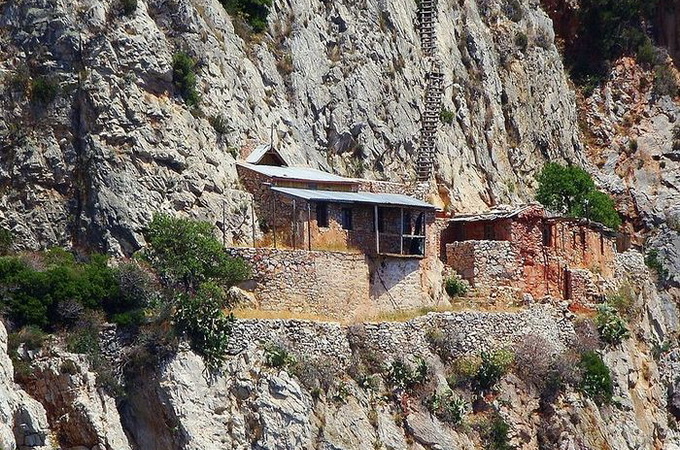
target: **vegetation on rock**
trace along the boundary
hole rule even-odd
[[[597,352],[591,351],[581,354],[581,359],[580,366],[583,372],[580,388],[586,395],[594,400],[599,405],[610,403],[613,395],[613,383],[609,369]]]
[[[603,341],[609,344],[614,345],[619,343],[624,339],[629,337],[629,332],[625,322],[617,313],[613,307],[607,304],[598,305],[597,311],[598,310],[595,320],[598,330]]]
[[[31,82],[30,97],[31,101],[36,104],[43,105],[49,104],[55,100],[59,89],[56,82],[46,77],[39,77]]]
[[[241,17],[250,25],[254,32],[258,33],[264,31],[267,25],[267,18],[269,10],[273,4],[273,0],[219,0],[230,15]]]
[[[445,280],[445,290],[449,296],[453,298],[463,296],[467,293],[467,284],[463,280],[458,277],[450,277]]]
[[[579,27],[571,32],[571,36],[564,36],[566,43],[565,55],[566,63],[575,79],[582,83],[592,78],[601,79],[606,75],[611,61],[625,55],[641,54],[643,59],[647,60],[651,41],[646,32],[648,19],[653,14],[658,0],[583,0],[579,5],[577,22]]]
[[[173,55],[172,66],[173,64],[173,81],[180,94],[188,106],[196,106],[200,101],[200,96],[196,88],[197,81],[195,72],[196,62],[187,54],[183,52],[178,52]]]
[[[597,190],[591,176],[585,170],[571,165],[565,166],[555,163],[546,163],[538,177],[538,189],[536,195],[536,199],[550,210],[562,214],[572,217],[584,217],[602,224],[613,229],[618,229],[621,224],[621,220],[616,210],[613,199],[606,194]]]
[[[149,247],[143,252],[143,256],[159,274],[163,283],[170,287],[179,288],[187,292],[196,291],[203,282],[212,281],[226,287],[239,283],[249,277],[249,271],[243,260],[227,255],[221,243],[214,237],[212,224],[180,218],[174,218],[165,214],[156,214],[145,232]]]

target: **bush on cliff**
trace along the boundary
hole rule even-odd
[[[207,281],[213,281],[222,286],[229,287],[247,279],[250,271],[242,259],[230,257],[225,251],[221,243],[215,238],[211,223],[173,217],[163,214],[156,214],[144,234],[150,246],[142,253],[161,278],[161,281],[169,287],[179,288],[185,291],[196,291],[201,284]]]
[[[607,304],[598,305],[598,311],[595,320],[598,330],[603,341],[609,344],[614,345],[619,343],[630,335],[625,322],[617,313],[613,307]]]
[[[609,369],[598,353],[592,351],[582,353],[580,365],[583,374],[580,387],[583,393],[594,400],[599,405],[606,404],[612,401],[613,393],[613,383]]]
[[[149,244],[142,255],[156,271],[162,283],[173,293],[169,301],[174,312],[173,319],[176,330],[188,338],[192,349],[203,358],[207,371],[212,372],[220,366],[225,355],[234,320],[233,315],[223,312],[228,306],[224,290],[246,279],[249,275],[249,269],[243,260],[229,256],[221,244],[214,236],[212,227],[209,223],[179,218],[174,218],[164,214],[155,214],[144,234]]]
[[[273,0],[220,0],[220,1],[229,14],[233,16],[242,17],[250,26],[254,32],[259,33],[265,30],[267,25],[267,18],[269,10],[273,4]]]
[[[197,106],[200,100],[200,97],[196,88],[196,76],[195,72],[196,62],[190,56],[183,52],[178,52],[173,55],[172,66],[173,64],[173,82],[188,106]]]
[[[621,224],[621,220],[615,208],[614,201],[606,194],[597,190],[591,176],[585,170],[571,165],[565,166],[555,163],[546,163],[538,177],[538,188],[536,194],[536,199],[550,210],[562,214],[572,217],[584,217],[594,221],[599,222],[612,229],[618,229]]]
[[[104,304],[114,303],[121,295],[115,270],[107,266],[107,258],[102,255],[91,255],[87,262],[76,262],[73,255],[60,249],[54,249],[42,254],[35,254],[30,261],[14,256],[0,257],[0,303],[11,321],[17,326],[32,325],[48,330],[70,325],[84,309],[92,310],[103,309]]]

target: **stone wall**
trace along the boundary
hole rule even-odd
[[[229,248],[229,254],[243,258],[251,265],[252,279],[241,286],[245,289],[252,291],[256,298],[256,307],[260,309],[308,313],[345,320],[375,315],[381,312],[408,309],[434,305],[441,301],[441,277],[428,277],[421,268],[423,259],[380,256],[374,257],[362,254],[324,251],[284,250],[265,248]]]
[[[473,241],[454,242],[446,245],[447,253],[447,263],[465,279],[469,281],[474,288],[488,288],[494,285],[513,286],[521,280],[522,268],[516,248],[510,241],[494,241],[477,240]]]
[[[267,320],[245,319],[237,320],[230,342],[231,352],[235,353],[270,343],[281,343],[297,353],[315,357],[332,356],[346,361],[351,354],[347,334],[354,334],[354,338],[371,351],[388,359],[398,356],[432,355],[426,335],[430,329],[438,329],[453,342],[454,355],[476,354],[480,352],[510,347],[527,336],[541,336],[553,344],[558,351],[567,348],[574,342],[575,334],[570,318],[572,313],[552,306],[537,304],[518,312],[488,312],[472,311],[432,313],[403,322],[364,323],[359,325],[343,326],[339,323],[298,320]]]

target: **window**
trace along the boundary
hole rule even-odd
[[[328,227],[328,203],[316,203],[316,218],[318,227]]]
[[[380,233],[384,232],[385,213],[384,208],[379,207],[378,210],[378,215],[377,220],[378,226],[378,230]],[[375,222],[374,222],[372,227],[372,231],[376,231],[375,228]]]
[[[351,208],[342,208],[341,212],[342,214],[342,228],[346,230],[352,230],[352,212]]]
[[[552,243],[552,226],[549,224],[545,224],[543,229],[542,231],[542,235],[543,245],[547,247],[550,247]]]
[[[484,225],[484,240],[495,240],[495,233],[494,224],[490,223],[488,223]]]

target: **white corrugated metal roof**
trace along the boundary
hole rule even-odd
[[[272,187],[271,190],[287,195],[312,201],[326,201],[331,202],[354,203],[394,206],[398,206],[429,209],[435,209],[435,206],[428,203],[409,196],[397,194],[389,194],[362,192],[354,192],[332,191],[307,189],[278,187]]]
[[[252,164],[257,164],[268,151],[270,150],[271,146],[270,144],[262,144],[254,149],[248,156],[245,161]]]
[[[301,167],[285,167],[261,165],[257,165],[246,163],[238,163],[242,166],[262,174],[266,176],[274,178],[309,181],[316,182],[335,182],[356,183],[357,179],[348,178],[309,168]]]

